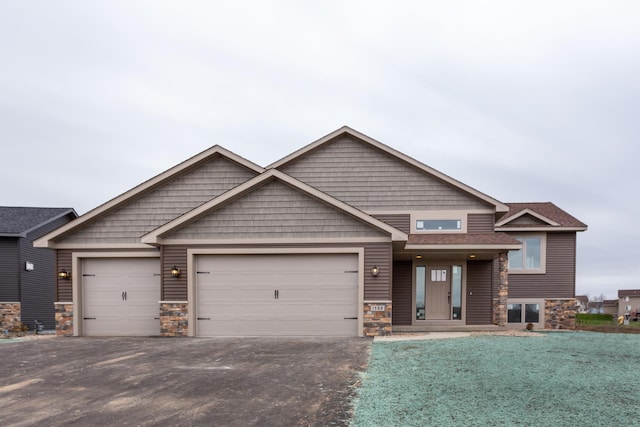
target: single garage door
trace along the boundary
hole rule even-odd
[[[159,308],[160,292],[160,261],[156,258],[125,258],[119,259],[96,258],[83,260],[82,283],[83,321],[83,335],[122,336],[147,336],[160,334]]]
[[[294,335],[357,336],[358,327],[358,256],[354,254],[304,254],[300,255],[204,255],[197,258],[196,304],[197,308],[197,335],[202,336],[235,336]]]

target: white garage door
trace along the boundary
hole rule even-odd
[[[197,267],[196,303],[197,309],[197,335],[202,336],[310,335],[343,336],[357,336],[358,319],[358,257],[354,254],[305,254],[301,255],[211,255],[199,256],[196,261]]]
[[[155,258],[136,258],[108,259],[97,258],[84,260],[82,275],[83,335],[132,336],[160,335],[159,307],[160,293],[160,260]]]

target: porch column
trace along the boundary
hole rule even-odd
[[[499,267],[498,299],[496,306],[495,320],[498,326],[507,326],[507,311],[508,289],[508,253],[500,253],[498,257]]]

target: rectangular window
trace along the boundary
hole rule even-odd
[[[447,219],[430,219],[426,220],[416,220],[416,230],[440,231],[441,230],[457,231],[462,230],[462,220],[458,219],[451,220]]]
[[[540,308],[539,304],[525,304],[525,323],[539,323],[540,315]]]
[[[525,237],[515,237],[518,241],[522,242],[522,249],[509,251],[508,262],[509,260],[509,271],[515,273],[544,273],[545,271],[544,265],[545,251],[545,239],[541,236],[530,236]]]
[[[452,303],[452,320],[462,320],[462,266],[458,265],[454,265],[452,268],[452,281],[451,285]]]
[[[426,307],[425,303],[426,301],[425,297],[426,293],[426,266],[416,266],[416,320],[426,320]]]
[[[509,304],[507,305],[508,315],[508,323],[521,323],[522,321],[522,304]]]

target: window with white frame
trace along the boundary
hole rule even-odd
[[[508,324],[513,325],[518,325],[520,324],[525,325],[529,323],[542,323],[543,312],[542,314],[543,301],[515,301],[507,303],[507,316]]]
[[[546,237],[542,234],[533,235],[513,236],[522,243],[522,249],[509,251],[509,273],[529,273],[540,274],[545,273],[546,267]]]

